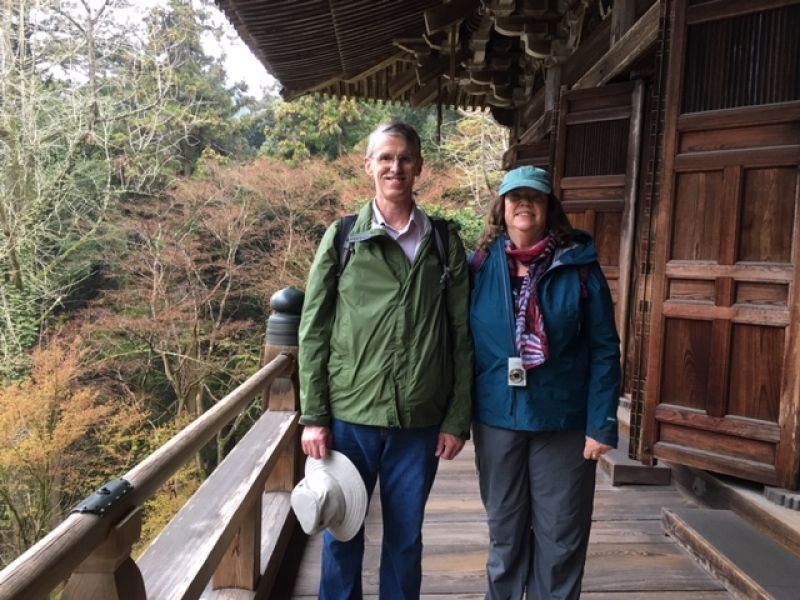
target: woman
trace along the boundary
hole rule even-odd
[[[617,444],[616,413],[620,381],[619,342],[609,288],[599,266],[595,247],[588,234],[572,229],[559,201],[553,196],[550,175],[542,169],[526,166],[508,171],[491,206],[477,252],[472,257],[471,323],[475,346],[475,444],[481,494],[489,521],[490,549],[487,563],[488,599],[538,599],[543,600],[579,598],[591,521],[597,458]]]

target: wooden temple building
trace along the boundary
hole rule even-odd
[[[282,84],[287,98],[310,92],[377,100],[485,108],[512,131],[505,167],[532,164],[550,168],[572,224],[593,234],[616,301],[618,326],[623,341],[624,395],[629,403],[632,452],[643,460],[664,459],[790,489],[800,487],[800,330],[798,166],[800,162],[800,3],[786,0],[366,0],[294,1],[218,0],[240,34]]]
[[[800,501],[800,324],[800,0],[216,0],[244,40],[280,82],[287,99],[312,92],[380,101],[484,109],[511,132],[504,167],[532,164],[549,168],[572,224],[593,234],[615,300],[624,372],[621,425],[629,457],[644,466],[668,464],[701,494],[709,476],[732,477],[789,505]],[[106,488],[0,574],[0,599],[42,598],[69,576],[64,598],[269,598],[294,531],[287,495],[299,473],[294,342],[268,339],[268,365],[143,463]],[[129,553],[139,534],[142,505],[167,478],[233,416],[263,393],[265,414],[143,555],[134,562]],[[755,586],[733,597],[799,598],[798,586],[779,582],[771,588]],[[699,584],[658,598],[724,598],[728,593]],[[800,534],[781,541],[795,554],[784,562],[798,583]],[[724,566],[715,570],[724,582],[753,580],[750,573]],[[296,307],[279,299],[272,308],[296,320]],[[249,590],[248,595],[209,595],[211,588]],[[590,598],[650,598],[606,592]]]

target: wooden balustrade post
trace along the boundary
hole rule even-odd
[[[262,498],[260,494],[239,529],[215,571],[213,577],[212,588],[216,589],[228,587],[249,590],[256,590],[261,572],[260,558],[261,546]]]
[[[268,362],[281,353],[288,353],[296,359],[290,376],[276,378],[265,392],[264,401],[264,409],[274,411],[299,411],[299,384],[297,370],[298,331],[304,295],[299,289],[288,287],[275,293],[270,300],[272,313],[267,322],[265,353],[265,361]],[[267,480],[265,491],[290,491],[302,476],[302,455],[298,439],[296,443],[285,447],[281,457]]]
[[[117,525],[112,528],[106,540],[93,551],[72,574],[67,583],[62,596],[63,600],[146,600],[145,586],[140,571],[130,555],[132,547],[139,539],[141,533],[142,515],[141,510],[136,509]]]
[[[263,392],[263,410],[294,412],[299,410],[299,385],[297,375],[297,336],[304,293],[291,286],[275,293],[269,302],[272,312],[267,324],[265,352],[265,365],[281,354],[289,354],[293,359],[293,368],[289,374],[276,378]],[[259,495],[252,507],[248,508],[248,515],[226,551],[213,576],[213,589],[229,587],[251,590],[265,587],[265,582],[260,582],[261,572],[260,564],[263,496]],[[298,465],[303,464],[299,456],[300,448],[298,438],[291,443],[285,444],[265,483],[264,492],[276,491],[289,492],[298,480]],[[270,587],[275,575],[275,565],[267,564],[265,576],[268,580],[266,587]],[[288,543],[288,536],[282,532],[289,528],[283,527],[278,536],[282,545]]]

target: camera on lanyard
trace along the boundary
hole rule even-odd
[[[509,386],[516,387],[525,387],[527,383],[526,370],[523,365],[521,357],[509,357],[508,362],[507,381]]]

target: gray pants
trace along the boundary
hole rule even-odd
[[[579,598],[590,530],[594,493],[596,462],[585,460],[582,455],[585,439],[583,432],[530,432],[506,430],[476,423],[474,429],[476,456],[481,495],[488,517],[490,544],[487,566],[488,590],[486,600],[515,600],[523,598],[526,591],[528,600],[573,600]]]

